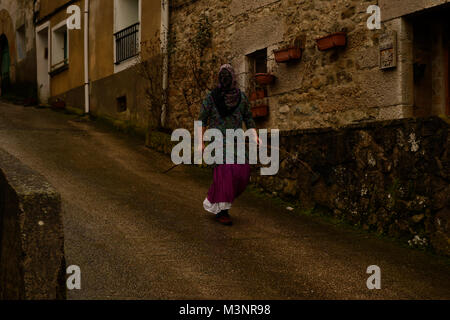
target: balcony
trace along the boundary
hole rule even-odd
[[[117,65],[125,61],[138,55],[139,53],[139,29],[140,23],[136,23],[122,30],[117,32],[114,34],[115,38],[116,46],[116,53],[115,64]]]

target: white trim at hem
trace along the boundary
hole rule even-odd
[[[203,204],[205,210],[209,212],[217,215],[219,213],[224,210],[230,210],[232,206],[232,205],[233,204],[224,202],[220,203],[217,203],[211,204],[209,200],[206,198]]]

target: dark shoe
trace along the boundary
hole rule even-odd
[[[231,226],[233,224],[231,218],[228,213],[228,211],[221,211],[216,217],[217,221],[222,224],[227,226]]]

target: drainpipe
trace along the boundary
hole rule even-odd
[[[90,114],[90,94],[89,71],[89,0],[85,0],[84,21],[84,63],[85,85],[84,83],[85,91],[85,114]]]
[[[170,24],[169,17],[170,13],[169,0],[161,0],[161,51],[163,55],[163,80],[162,84],[164,95],[163,100],[163,104],[161,112],[161,123],[164,128],[165,126],[167,116],[168,96],[167,92],[168,84],[168,75],[169,59],[168,54],[169,30]]]

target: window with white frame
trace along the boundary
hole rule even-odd
[[[16,30],[17,52],[18,60],[19,61],[20,61],[24,59],[26,54],[26,40],[25,29],[25,25],[23,25]]]
[[[115,48],[115,61],[116,65],[121,63],[138,55],[139,53],[139,45],[140,37],[139,33],[140,25],[140,0],[114,0],[115,8],[115,21],[114,26]]]
[[[51,70],[54,71],[65,67],[68,65],[69,49],[69,42],[68,31],[67,26],[65,21],[52,29],[52,47]]]

